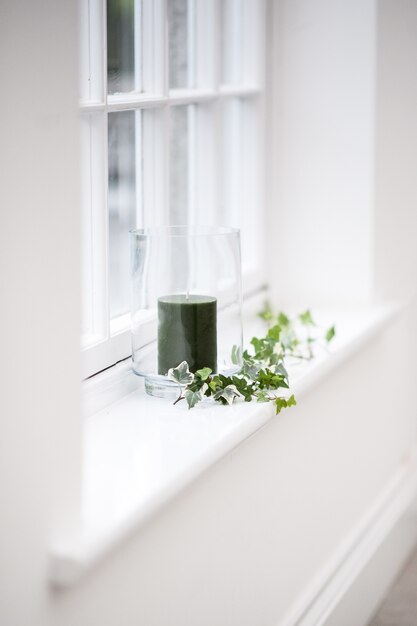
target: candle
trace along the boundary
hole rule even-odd
[[[183,361],[187,361],[190,371],[194,372],[204,367],[210,367],[214,373],[217,368],[217,301],[215,297],[200,295],[185,295],[169,295],[158,298],[158,373],[166,375],[169,369],[177,366]]]

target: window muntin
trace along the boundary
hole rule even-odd
[[[264,0],[85,0],[84,17],[88,17],[89,28],[83,27],[81,86],[83,213],[83,342],[85,361],[84,374],[88,376],[129,355],[129,255],[128,228],[166,224],[221,224],[241,227],[244,288],[249,291],[262,283],[263,134],[263,84]],[[102,53],[107,48],[107,60]]]

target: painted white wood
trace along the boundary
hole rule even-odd
[[[402,517],[387,536],[381,545],[345,592],[342,598],[326,620],[325,626],[350,626],[354,624],[360,626],[367,626],[373,615],[385,598],[415,549],[417,540],[417,518],[410,508]]]
[[[235,72],[242,64],[243,80],[231,86],[218,85],[218,71],[216,19],[220,16],[217,4],[190,0],[188,14],[188,54],[189,88],[168,90],[167,0],[150,3],[135,2],[135,23],[137,28],[135,54],[137,71],[142,70],[136,77],[136,92],[107,95],[106,46],[106,1],[92,0],[89,10],[90,32],[84,34],[83,56],[93,79],[88,98],[83,95],[80,106],[82,112],[91,114],[91,120],[102,120],[104,125],[99,134],[92,134],[91,151],[91,200],[91,222],[89,231],[92,242],[92,255],[87,267],[92,284],[93,302],[83,305],[92,309],[84,313],[87,330],[83,339],[83,370],[87,377],[128,356],[130,352],[129,328],[117,322],[117,333],[113,332],[109,312],[108,275],[107,162],[107,116],[112,112],[142,109],[149,112],[142,115],[143,144],[137,143],[137,152],[143,150],[143,187],[139,184],[137,188],[142,195],[138,200],[138,223],[149,226],[169,222],[169,107],[188,105],[189,179],[188,202],[189,223],[231,223],[234,227],[242,221],[249,234],[243,247],[247,252],[243,267],[244,281],[252,286],[256,275],[259,289],[264,282],[262,255],[261,230],[264,179],[259,174],[263,169],[263,148],[261,138],[263,125],[262,92],[264,59],[263,50],[264,2],[260,0],[232,3],[231,9],[242,28],[234,29],[230,44],[233,48],[232,61]],[[230,176],[229,193],[221,204],[217,165],[222,147],[220,140],[213,140],[213,132],[218,128],[212,117],[220,114],[220,107],[206,108],[202,105],[228,101],[235,98],[235,129],[228,139],[234,143],[229,161]],[[244,191],[245,203],[240,196],[241,180],[246,179]],[[140,183],[142,159],[136,158]],[[224,207],[220,216],[217,208]],[[244,126],[244,140],[240,141]]]
[[[361,574],[396,527],[413,504],[417,496],[417,448],[415,448],[406,462],[392,477],[379,496],[335,552],[331,559],[315,577],[306,591],[299,599],[297,603],[281,621],[277,626],[328,626],[332,623],[340,626],[340,621],[335,622],[332,616],[341,601],[356,582]],[[417,537],[417,518],[414,518],[414,540],[408,544],[408,550],[412,549]],[[361,622],[355,619],[355,626],[362,626],[370,615],[364,612]],[[373,600],[375,607],[381,598],[380,590]],[[389,581],[393,579],[392,569],[384,574]],[[372,587],[366,591],[372,596]],[[345,618],[352,620],[352,613]]]
[[[132,533],[212,465],[273,418],[272,406],[253,403],[239,403],[227,409],[208,403],[198,410],[190,412],[184,404],[174,408],[168,402],[147,396],[144,392],[142,380],[129,372],[127,363],[115,371],[116,381],[112,382],[111,372],[103,374],[103,382],[93,379],[91,383],[96,390],[96,405],[102,407],[102,395],[104,391],[109,405],[87,419],[84,442],[85,449],[83,517],[84,527],[80,539],[70,538],[62,545],[53,545],[51,556],[52,583],[59,586],[71,585],[86,571],[93,567],[127,535]],[[294,392],[300,400],[333,370],[363,347],[392,320],[398,311],[398,307],[386,307],[378,310],[359,312],[355,315],[337,315],[338,334],[332,353],[323,353],[303,368],[295,367],[290,372]],[[117,379],[130,394],[117,400],[109,394],[109,387],[119,394]],[[250,331],[254,334],[263,327],[263,323],[252,318]],[[322,314],[323,324],[329,324],[329,315]],[[184,427],[187,431],[185,446],[181,435]],[[90,393],[89,404],[90,412],[94,403]],[[159,426],[155,433],[155,419]]]

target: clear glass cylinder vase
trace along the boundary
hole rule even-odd
[[[178,392],[177,386],[167,378],[168,371],[186,360],[192,373],[204,367],[210,367],[214,373],[232,374],[238,371],[242,364],[241,273],[240,236],[239,229],[171,226],[162,228],[131,230],[130,235],[131,261],[131,319],[133,371],[145,379],[145,388],[149,394],[161,397],[171,397]]]

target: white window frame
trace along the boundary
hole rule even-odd
[[[169,90],[168,78],[167,0],[136,0],[135,21],[143,34],[141,41],[142,65],[142,91],[111,95],[107,94],[106,0],[84,0],[81,18],[81,94],[80,109],[81,123],[84,127],[81,165],[83,169],[83,236],[85,240],[83,264],[84,292],[92,295],[84,305],[84,318],[88,319],[88,330],[82,341],[83,377],[89,377],[131,355],[129,314],[109,320],[108,265],[108,215],[107,210],[108,178],[107,127],[109,112],[130,110],[153,110],[152,122],[142,138],[142,151],[147,154],[149,166],[144,168],[142,181],[143,205],[143,220],[147,227],[169,223],[169,109],[177,105],[221,104],[238,98],[245,103],[242,143],[245,153],[250,155],[251,177],[246,169],[250,159],[242,158],[243,170],[227,181],[231,185],[240,185],[239,177],[254,181],[245,190],[241,219],[246,233],[250,233],[250,255],[243,256],[243,282],[244,296],[261,288],[264,282],[263,246],[265,169],[264,146],[266,0],[230,0],[230,7],[243,5],[243,79],[241,84],[220,85],[219,35],[221,0],[188,0],[189,14],[194,16],[190,39],[196,43],[196,88]],[[216,183],[208,185],[203,181],[215,178],[207,175],[207,160],[214,165],[219,156],[202,114],[193,116],[206,159],[204,166],[196,151],[194,178],[199,184],[188,192],[194,195],[201,215],[191,215],[190,223],[205,223],[202,217],[212,210],[217,191]],[[232,62],[238,46],[232,45]]]

